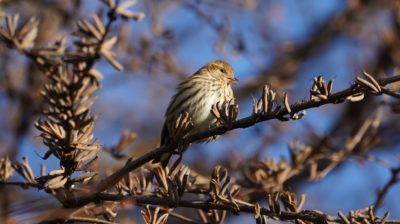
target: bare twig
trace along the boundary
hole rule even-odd
[[[377,197],[373,205],[374,205],[373,208],[374,212],[378,210],[382,205],[384,203],[384,199],[390,189],[396,184],[400,181],[400,165],[399,167],[391,169],[391,177],[389,181],[377,192]]]

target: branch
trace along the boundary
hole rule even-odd
[[[61,219],[43,220],[39,223],[41,224],[45,224],[60,223],[80,223],[105,224],[117,224],[117,223],[104,220],[96,218],[84,217],[69,217],[71,218]]]
[[[392,187],[399,182],[400,178],[400,167],[396,167],[398,168],[393,168],[391,169],[392,175],[389,181],[379,190],[373,208],[375,213],[380,207],[381,207],[384,201],[384,199],[391,187]]]
[[[242,128],[247,128],[261,122],[276,119],[282,118],[282,116],[290,114],[285,107],[274,113],[262,114],[259,116],[252,115],[233,122],[231,127],[229,128],[221,126],[193,135],[190,141],[192,143],[202,139],[217,135],[221,135],[232,130]],[[103,191],[114,185],[127,174],[155,158],[156,156],[168,151],[171,151],[177,147],[177,143],[172,143],[172,144],[159,147],[130,162],[100,182],[96,190],[99,192]],[[313,100],[305,101],[291,105],[290,107],[292,115],[304,110],[318,107],[323,105],[341,103],[348,97],[360,93],[368,92],[360,86],[355,84],[354,84],[346,89],[330,95],[324,100],[317,101]],[[379,85],[383,86],[400,81],[400,74],[395,76],[378,80]]]
[[[305,210],[298,212],[281,211],[275,212],[261,206],[259,213],[263,215],[276,219],[289,221],[300,220],[318,224],[319,223],[342,224],[347,223],[341,218],[332,216],[316,210]],[[166,199],[153,196],[122,195],[97,193],[99,194],[80,199],[80,201],[77,201],[79,207],[85,204],[89,201],[130,201],[135,204],[142,205],[149,205],[147,204],[172,207],[171,200]],[[239,212],[254,214],[256,212],[255,205],[249,204],[238,204],[239,211],[231,205],[212,202],[199,200],[180,200],[175,206],[188,208],[192,208],[206,210],[222,210],[231,212],[236,215]],[[387,220],[384,224],[400,224],[400,220]],[[382,223],[382,220],[376,220],[375,223]]]
[[[19,186],[23,188],[28,188],[30,187],[35,188],[39,188],[43,186],[41,185],[36,183],[22,182],[12,182],[4,181],[0,181],[0,186],[2,185]]]

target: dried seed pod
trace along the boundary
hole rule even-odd
[[[351,102],[356,102],[360,101],[364,99],[364,93],[357,93],[355,94],[350,96],[345,99],[349,100]]]
[[[127,10],[129,7],[134,5],[138,2],[134,0],[129,0],[119,5],[116,9],[116,13],[117,13],[123,17],[125,19],[132,19],[136,21],[139,21],[143,19],[144,17],[144,13],[130,12],[132,11]]]
[[[49,180],[44,184],[44,188],[52,190],[64,187],[68,179],[66,177],[62,176],[57,176]]]
[[[376,94],[380,94],[381,90],[380,92],[380,86],[378,89],[375,85],[368,81],[360,77],[356,77],[356,82],[361,86],[369,90],[371,93]]]
[[[385,224],[388,219],[390,215],[389,211],[388,213],[387,211],[384,215],[384,216],[381,221],[381,224]]]
[[[288,101],[288,97],[287,92],[284,92],[283,95],[283,103],[285,107],[285,108],[290,115],[292,113],[289,102]]]
[[[332,78],[328,83],[327,90],[328,88],[328,92],[327,95],[330,96],[332,92],[334,80]]]
[[[228,129],[231,129],[233,123],[236,119],[239,113],[239,109],[238,105],[234,104],[234,100],[230,100],[222,103],[220,102],[217,103],[212,106],[211,112],[218,122]]]
[[[171,138],[173,142],[178,142],[180,147],[179,150],[183,150],[187,147],[190,142],[190,133],[193,127],[193,123],[191,119],[191,118],[187,112],[183,112],[185,113],[179,115],[175,120],[168,123],[167,126]]]
[[[2,157],[4,158],[0,158],[0,181],[4,182],[5,181],[13,175],[14,169],[13,170],[12,165],[8,157]]]
[[[115,151],[119,153],[120,153],[127,148],[128,144],[129,145],[136,139],[137,135],[136,133],[128,130],[125,130],[116,147],[115,146]]]
[[[261,110],[262,105],[263,107],[263,102],[261,98],[257,101],[258,102],[254,104],[253,109],[253,114],[258,114]]]
[[[363,74],[370,82],[378,91],[378,93],[381,93],[381,88],[380,84],[376,81],[376,79],[365,71],[364,70]]]
[[[328,99],[328,98],[331,94],[333,86],[333,80],[330,80],[327,85],[326,82],[321,75],[313,79],[313,84],[309,92],[310,92],[310,100],[315,101],[323,101]]]
[[[340,211],[339,210],[338,215],[342,221],[346,224],[351,224],[351,223],[344,214]]]
[[[266,113],[268,113],[269,109],[270,101],[271,99],[270,94],[270,90],[268,86],[266,84],[263,89],[262,101],[263,107],[263,111]]]
[[[155,175],[158,183],[159,185],[163,190],[163,192],[168,192],[169,188],[168,179],[167,173],[168,174],[167,168],[163,167],[159,165],[154,170]]]
[[[300,196],[299,202],[298,200],[297,206],[295,210],[295,212],[299,212],[301,211],[303,206],[305,202],[306,196],[307,195],[303,194]]]
[[[62,170],[53,170],[49,172],[49,175],[53,176],[54,175],[61,175],[65,173],[65,170],[61,169]]]
[[[220,105],[219,107],[220,102],[219,102],[216,104],[212,105],[211,113],[213,114],[213,115],[217,120],[221,118],[221,115],[219,111]]]

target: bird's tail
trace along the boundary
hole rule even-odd
[[[172,153],[171,153],[168,152],[164,153],[154,159],[152,163],[159,163],[164,167],[166,167],[167,166],[172,155]]]
[[[162,166],[165,167],[168,165],[169,161],[172,156],[172,153],[168,152],[165,152],[155,158],[152,163],[161,163]],[[162,129],[161,138],[161,143],[160,145],[162,146],[168,143],[169,141],[169,135],[168,128],[165,122]]]

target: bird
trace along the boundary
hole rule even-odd
[[[234,96],[232,88],[238,81],[230,64],[221,60],[216,60],[208,63],[202,67],[192,75],[178,85],[165,113],[165,121],[162,129],[160,146],[164,146],[170,143],[171,141],[168,128],[168,124],[175,121],[180,114],[188,113],[191,119],[193,126],[190,133],[191,135],[205,131],[216,125],[217,120],[211,113],[212,106],[220,102],[234,101]],[[166,152],[154,158],[153,163],[161,163],[162,167],[166,167],[172,155],[172,152]],[[199,141],[199,143],[212,141],[217,138],[211,137]]]

